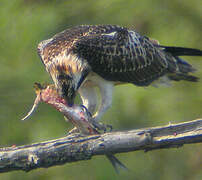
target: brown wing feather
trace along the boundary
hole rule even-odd
[[[158,42],[154,40],[151,40],[146,37],[140,35],[134,31],[130,31],[127,29],[122,27],[110,25],[88,26],[79,26],[69,29],[57,34],[50,39],[41,42],[38,47],[38,51],[42,61],[45,65],[48,72],[48,68],[58,64],[56,61],[60,55],[61,59],[66,65],[71,64],[68,60],[68,58],[62,58],[62,56],[67,56],[70,54],[79,59],[79,63],[87,65],[96,73],[107,80],[133,83],[137,85],[144,86],[149,85],[151,82],[167,73],[171,73],[177,71],[176,59],[170,54],[164,52],[160,46],[157,46]]]
[[[168,72],[175,71],[177,67],[174,58],[170,57],[168,58],[169,54],[164,53],[161,49],[154,46],[154,42],[145,37],[141,36],[137,33],[133,31],[129,31],[125,28],[115,26],[111,26],[111,30],[107,32],[101,33],[89,34],[86,36],[80,37],[73,48],[73,52],[82,58],[87,60],[91,67],[93,71],[100,75],[105,79],[112,81],[117,81],[133,83],[137,85],[144,86],[149,85],[153,81]]]

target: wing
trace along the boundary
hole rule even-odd
[[[176,71],[177,69],[176,63],[173,57],[165,52],[158,46],[157,41],[148,39],[147,37],[141,36],[137,33],[118,26],[113,26],[110,25],[106,26],[98,26],[93,29],[88,35],[80,37],[76,42],[72,48],[73,52],[83,59],[85,59],[89,64],[94,72],[95,72],[105,79],[107,80],[133,83],[140,86],[147,86],[153,81],[157,79],[167,73]],[[96,29],[106,29],[107,30],[101,32]]]
[[[44,65],[47,66],[49,62],[50,63],[55,61],[55,57],[59,56],[62,54],[70,54],[75,46],[76,42],[77,42],[83,38],[86,37],[94,36],[98,36],[103,33],[109,33],[113,30],[110,25],[97,26],[93,25],[81,25],[63,31],[55,35],[51,38],[47,40],[45,40],[39,43],[37,50],[40,57]]]

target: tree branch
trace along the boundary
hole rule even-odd
[[[119,153],[140,150],[148,151],[153,149],[168,148],[179,147],[185,144],[202,142],[202,119],[176,124],[169,124],[169,125],[143,129],[134,130],[118,132],[112,132],[103,134],[87,136],[83,137],[81,135],[77,134],[68,135],[68,136],[57,139],[29,145],[23,145],[23,146],[0,148],[0,172],[6,172],[14,170],[20,170],[29,171],[33,169],[44,167],[46,168],[52,166],[64,164],[64,163],[91,159],[92,156],[97,155],[103,155],[109,153]]]

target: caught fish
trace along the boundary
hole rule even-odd
[[[96,129],[91,121],[92,119],[91,115],[88,111],[86,107],[82,105],[78,105],[68,106],[68,104],[65,99],[60,96],[59,95],[54,85],[44,85],[44,86],[38,83],[35,83],[34,88],[35,86],[35,91],[37,96],[31,109],[28,113],[22,120],[25,120],[29,118],[33,113],[36,109],[40,101],[41,102],[45,102],[45,103],[50,105],[62,113],[65,117],[69,121],[76,127],[76,131],[84,135],[90,135],[99,134],[98,130]],[[119,168],[121,168],[127,170],[126,166],[119,161],[114,155],[109,153],[110,154],[106,154],[106,156],[112,164],[117,173],[119,173]]]

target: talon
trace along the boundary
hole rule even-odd
[[[111,132],[113,128],[112,125],[107,125],[109,124],[105,125],[103,126],[105,126],[105,130],[104,133],[109,132]],[[109,128],[108,132],[107,129],[107,128]]]
[[[104,133],[109,132],[113,131],[112,130],[112,126],[110,125],[106,125],[92,120],[92,123],[95,128],[99,131],[103,131]]]
[[[89,115],[87,116],[92,117],[92,115],[90,111],[86,108],[86,105],[85,107],[82,103],[80,106],[85,109],[85,112]]]
[[[113,128],[113,126],[111,125],[107,125],[108,129],[109,127],[109,132],[111,132]]]
[[[79,131],[77,127],[75,127],[66,133],[68,134],[66,135],[76,134],[74,133],[79,133]]]

